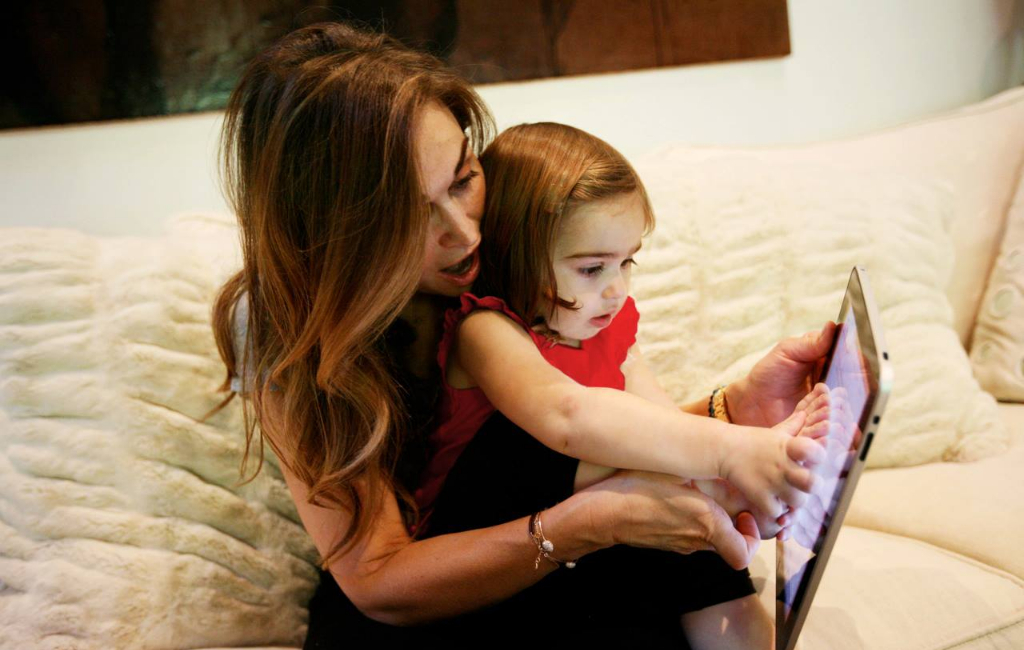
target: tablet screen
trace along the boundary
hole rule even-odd
[[[823,442],[828,450],[827,459],[816,471],[816,486],[806,506],[800,510],[791,529],[792,536],[779,546],[778,599],[782,605],[782,623],[786,622],[798,600],[803,598],[809,576],[830,526],[850,470],[856,459],[868,410],[877,392],[877,385],[861,344],[858,328],[858,318],[848,294],[843,304],[831,355],[822,373],[831,397],[828,434]]]

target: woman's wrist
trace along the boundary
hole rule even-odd
[[[752,400],[748,381],[744,378],[731,383],[725,388],[727,405],[729,417],[732,423],[745,426],[766,426],[760,412]]]
[[[544,510],[542,514],[545,536],[554,543],[556,551],[555,555],[562,561],[578,559],[596,551],[615,545],[614,536],[617,519],[622,510],[615,506],[619,495],[608,491],[593,489],[588,489],[577,493],[553,507]]]

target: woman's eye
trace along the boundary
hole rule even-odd
[[[579,270],[582,275],[586,277],[591,277],[599,275],[603,270],[603,265],[595,265],[597,266],[584,267]]]
[[[479,175],[479,171],[473,170],[461,179],[456,180],[451,186],[450,191],[457,193],[464,191],[468,188],[474,179]]]

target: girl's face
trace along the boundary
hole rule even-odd
[[[570,342],[589,339],[609,325],[622,307],[628,295],[633,256],[640,248],[645,225],[645,215],[641,198],[635,192],[584,204],[570,211],[563,219],[555,240],[553,263],[556,283],[560,298],[575,302],[578,310],[558,306],[547,326]]]
[[[456,296],[468,290],[479,272],[480,222],[484,207],[485,185],[481,167],[465,134],[447,107],[435,102],[427,105],[418,117],[414,133],[417,162],[420,173],[424,198],[430,205],[430,216],[418,290],[426,293],[450,296]]]

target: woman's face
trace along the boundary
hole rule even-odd
[[[481,167],[465,134],[447,108],[436,102],[426,106],[418,117],[414,135],[417,160],[425,199],[430,204],[430,217],[418,291],[431,294],[456,296],[468,290],[479,273],[480,222],[484,207],[485,185]]]

